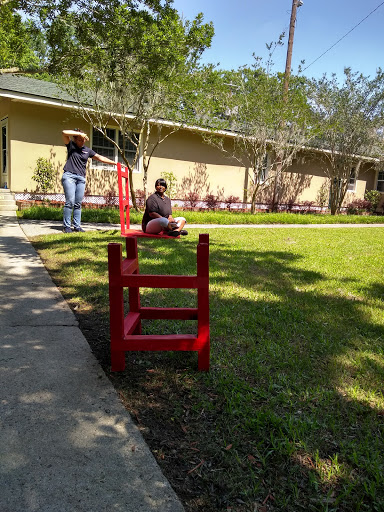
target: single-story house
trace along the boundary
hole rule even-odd
[[[62,195],[61,176],[66,157],[66,149],[62,141],[61,130],[78,127],[90,135],[89,145],[98,153],[118,160],[118,155],[113,146],[80,117],[76,115],[76,103],[70,96],[65,94],[53,83],[17,75],[0,74],[1,178],[0,186],[20,195],[36,191],[36,184],[32,178],[37,159],[43,157],[49,159],[57,171],[54,187],[50,192]],[[230,159],[218,149],[205,143],[200,133],[183,127],[169,136],[154,152],[148,172],[148,187],[150,192],[155,181],[164,172],[172,172],[177,178],[177,198],[182,199],[188,191],[196,191],[202,199],[209,193],[225,198],[231,195],[239,197],[245,203],[247,198],[244,192],[247,187],[248,170]],[[324,164],[316,151],[302,151],[282,180],[280,202],[301,203],[309,201],[318,202],[319,192],[327,181],[324,171]],[[89,164],[87,179],[87,194],[100,197],[117,194],[117,170],[92,159]],[[363,165],[357,180],[351,179],[346,202],[363,197],[366,190],[378,190],[384,194],[384,170],[376,169],[370,162]],[[143,189],[143,167],[140,158],[133,175],[135,189]],[[261,203],[270,201],[271,190],[266,187],[257,200]],[[118,140],[119,134],[116,127],[110,126],[111,134]]]

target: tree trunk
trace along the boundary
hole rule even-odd
[[[337,209],[336,205],[331,204],[331,208],[330,209],[331,215],[335,215],[337,213]]]
[[[147,198],[147,191],[148,173],[148,167],[143,161],[143,184],[144,200],[148,199]]]
[[[131,198],[132,203],[132,207],[137,211],[139,211],[136,200],[136,196],[133,185],[133,170],[130,168],[128,168],[129,174],[129,182]]]
[[[339,191],[338,184],[338,178],[332,177],[330,177],[330,189],[329,204],[331,215],[335,215],[337,213],[338,205],[338,195]]]
[[[148,120],[142,127],[140,134],[140,143],[143,148],[143,153],[142,157],[143,161],[143,184],[144,198],[146,201],[147,195],[148,171],[150,160],[150,155],[148,158],[147,153],[149,140],[150,130],[150,126]]]
[[[254,214],[255,212],[256,194],[257,196],[258,187],[253,191],[251,199],[251,214]]]
[[[274,163],[273,166],[275,169],[275,174],[273,182],[273,189],[271,207],[272,212],[278,212],[278,207],[280,200],[280,178],[282,167],[282,155],[278,154]]]

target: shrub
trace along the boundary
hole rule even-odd
[[[197,205],[200,199],[199,198],[198,194],[195,192],[189,191],[191,192],[186,193],[184,197],[184,201],[185,201],[188,207],[193,208]]]
[[[286,205],[286,207],[287,211],[291,213],[293,209],[293,208],[295,205],[295,200],[293,199],[289,199]]]
[[[114,189],[111,188],[111,189],[107,191],[108,192],[104,195],[105,205],[105,206],[109,207],[112,206],[116,206],[118,203],[118,197],[117,197],[115,192]]]
[[[37,189],[42,192],[45,193],[52,187],[54,178],[56,173],[55,169],[52,163],[46,158],[41,157],[37,159],[36,164],[32,178],[37,184]]]
[[[232,196],[228,196],[224,201],[229,211],[231,209],[231,205],[234,203],[236,203],[240,202],[240,198],[236,196],[230,195]]]
[[[364,199],[355,199],[355,200],[348,204],[346,208],[347,208],[347,214],[352,215],[360,215],[365,212],[370,212],[372,207],[371,202]]]
[[[314,201],[304,201],[302,204],[302,213],[311,213],[312,209],[312,208],[315,203]]]
[[[329,184],[328,182],[324,182],[318,191],[316,198],[316,202],[319,206],[324,207],[328,204],[329,200]]]
[[[377,190],[370,190],[372,191],[367,191],[364,196],[365,200],[371,203],[370,212],[373,213],[377,210],[378,205],[381,199],[381,193]]]
[[[175,198],[177,188],[176,183],[177,183],[177,179],[173,172],[162,172],[162,178],[164,178],[167,184],[167,188],[166,195],[171,199]]]
[[[208,209],[213,210],[216,208],[217,208],[219,202],[218,197],[212,194],[207,194],[204,199],[204,203],[205,202]]]

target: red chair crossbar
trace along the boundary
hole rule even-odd
[[[173,275],[151,275],[139,274],[138,254],[136,237],[127,237],[126,242],[127,257],[123,260],[122,253],[122,245],[118,243],[109,243],[108,248],[111,353],[111,371],[123,371],[125,367],[125,351],[198,351],[198,370],[203,371],[209,371],[210,345],[209,312],[209,234],[200,234],[197,249],[197,275],[193,276]],[[140,303],[140,287],[155,288],[174,288],[197,289],[197,308],[142,307]],[[162,319],[197,320],[197,335],[182,334],[174,335],[142,335],[141,319]],[[125,317],[123,291],[126,286],[129,290],[129,312]]]
[[[145,233],[140,230],[135,230],[130,228],[130,216],[129,171],[127,167],[123,167],[119,162],[117,165],[118,177],[119,203],[120,216],[121,236],[126,237],[136,237],[159,238],[180,238],[178,237],[171,237],[164,233],[158,234],[153,234]]]

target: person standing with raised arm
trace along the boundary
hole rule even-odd
[[[89,141],[87,134],[77,128],[73,130],[63,130],[62,133],[63,140],[67,148],[67,160],[64,166],[64,172],[62,178],[62,182],[65,195],[65,202],[63,214],[63,233],[72,233],[71,224],[71,217],[73,211],[73,223],[75,232],[84,232],[81,226],[81,206],[85,191],[86,177],[86,168],[89,157],[113,166],[118,164],[106,157],[100,155],[90,148],[84,145],[84,141]]]

